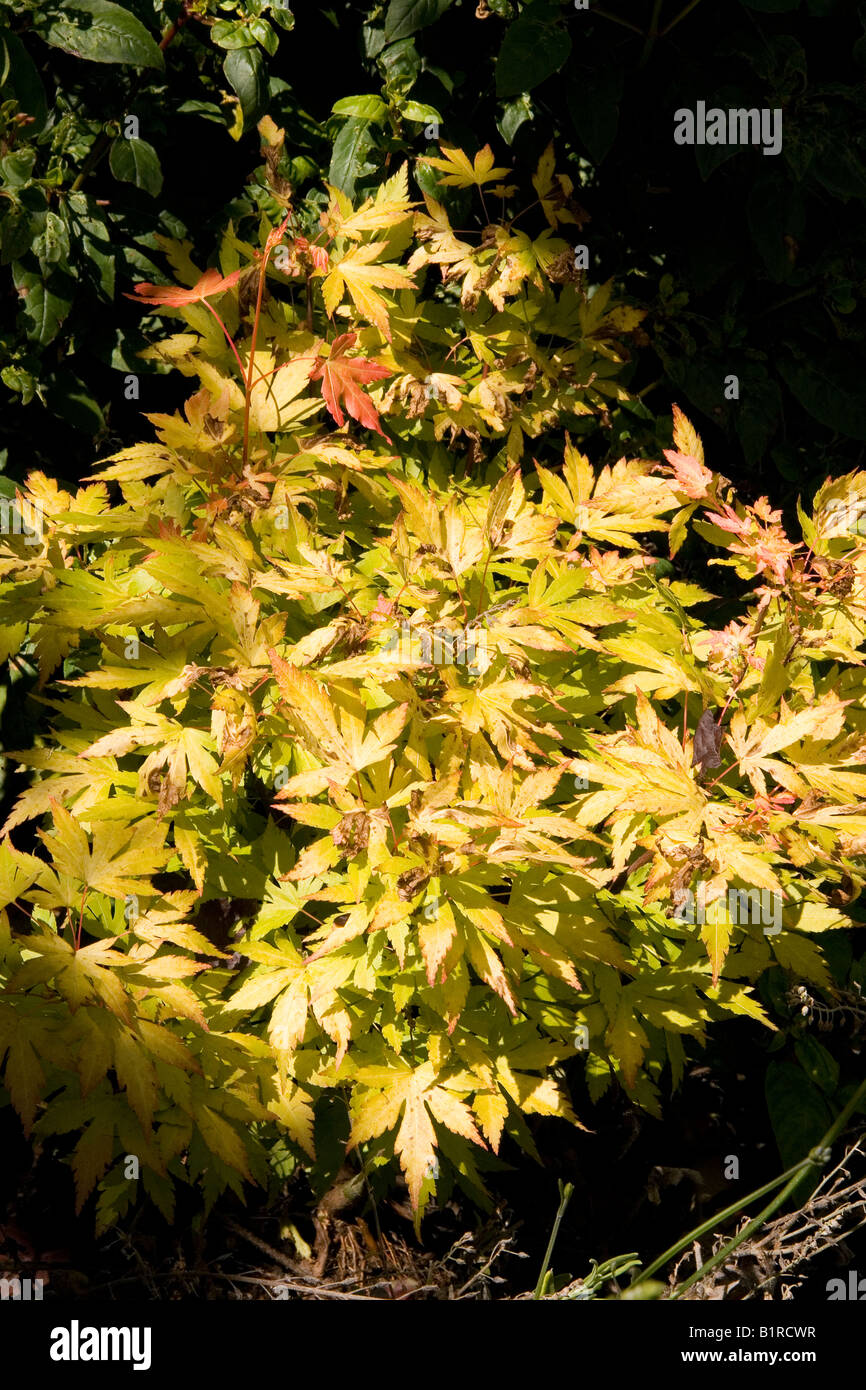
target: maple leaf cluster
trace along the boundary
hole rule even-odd
[[[10,754],[31,779],[11,810],[0,843],[0,1064],[13,1106],[36,1137],[71,1132],[78,1207],[98,1188],[97,1223],[107,1227],[129,1208],[121,1156],[140,1155],[145,1193],[170,1217],[177,1183],[199,1183],[208,1206],[222,1190],[265,1181],[275,1134],[298,1162],[316,1164],[316,1114],[336,1091],[350,1106],[349,1146],[402,1171],[417,1216],[458,1183],[484,1201],[484,1177],[508,1141],[532,1147],[526,1116],[556,1116],[580,1128],[564,1076],[579,1070],[592,1101],[617,1085],[654,1115],[712,1025],[742,1015],[774,1027],[754,987],[772,965],[820,990],[832,984],[821,936],[853,925],[849,907],[863,890],[866,541],[835,523],[866,496],[864,474],[826,483],[794,538],[763,500],[749,505],[706,462],[698,433],[678,409],[664,461],[623,458],[598,466],[561,429],[576,410],[602,415],[620,391],[618,342],[641,317],[603,285],[590,297],[556,271],[579,212],[548,150],[533,179],[548,227],[533,240],[510,220],[468,242],[454,236],[443,201],[412,202],[404,169],[357,206],[335,189],[319,224],[276,227],[261,254],[227,238],[219,270],[202,274],[182,245],[167,248],[183,290],[163,302],[186,326],[147,351],[199,383],[182,414],[148,416],[155,437],[114,454],[75,492],[34,471],[21,488],[44,522],[39,543],[0,536],[3,655],[34,665],[48,712],[33,745]],[[733,573],[741,611],[720,629],[716,594],[676,572],[675,560],[691,532]],[[782,901],[781,931],[721,910],[693,923],[676,916],[675,903],[701,887],[712,902],[765,891]],[[447,187],[482,187],[507,175],[491,155],[445,148],[433,165]],[[281,299],[289,275],[267,258],[290,236],[309,294]],[[234,904],[231,938],[211,939],[209,907]],[[251,322],[239,304],[250,269],[258,307]],[[29,822],[39,826],[33,854],[18,848]],[[662,544],[675,567],[669,580],[657,573]]]

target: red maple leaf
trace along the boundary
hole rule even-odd
[[[322,395],[329,411],[338,426],[345,424],[341,401],[349,415],[363,425],[386,437],[380,426],[377,410],[367,393],[359,388],[366,383],[391,375],[390,369],[364,358],[347,358],[344,354],[356,341],[356,333],[339,335],[331,345],[330,356],[326,359],[318,358],[310,379],[322,379]]]
[[[202,301],[210,296],[222,293],[236,283],[241,273],[239,269],[223,277],[215,267],[205,271],[195,285],[191,288],[176,286],[161,286],[146,282],[140,282],[135,285],[135,293],[123,296],[138,302],[169,305],[175,307]]]

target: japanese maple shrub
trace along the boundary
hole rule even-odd
[[[343,1097],[349,1145],[373,1175],[399,1164],[417,1212],[457,1181],[483,1198],[482,1172],[507,1135],[532,1148],[527,1115],[576,1118],[560,1064],[582,1057],[593,1098],[615,1083],[653,1112],[711,1023],[745,1014],[772,1027],[751,987],[772,962],[820,989],[829,985],[820,934],[851,925],[846,909],[862,889],[866,546],[849,517],[866,503],[866,473],[825,484],[796,540],[763,500],[749,506],[705,463],[697,434],[679,412],[666,462],[626,459],[597,470],[563,430],[627,394],[618,378],[639,313],[573,274],[571,189],[547,152],[533,182],[549,227],[533,239],[504,217],[459,240],[443,202],[412,203],[405,167],[358,207],[333,188],[322,214],[291,207],[277,185],[263,253],[227,234],[218,267],[202,273],[185,245],[163,244],[181,286],[139,286],[138,299],[172,308],[184,327],[148,351],[199,383],[181,415],[149,415],[157,440],[121,450],[73,495],[33,473],[15,505],[38,524],[2,535],[4,656],[38,665],[51,729],[16,759],[34,775],[7,822],[0,852],[0,1056],[10,1097],[28,1131],[69,1140],[79,1204],[99,1185],[99,1223],[122,1215],[137,1188],[124,1177],[125,1155],[138,1156],[145,1192],[169,1214],[176,1182],[200,1182],[207,1202],[291,1157],[314,1166],[316,1115]],[[742,583],[742,616],[716,631],[708,589],[661,573],[659,544],[675,559],[692,528]],[[473,159],[446,147],[434,165],[448,185],[512,197],[488,149]],[[199,904],[223,896],[247,906],[242,937],[218,949],[200,928]],[[777,894],[779,925],[728,909],[727,888]],[[676,905],[702,884],[717,910],[688,917]],[[12,844],[37,820],[36,853]],[[263,124],[271,149],[283,134]]]

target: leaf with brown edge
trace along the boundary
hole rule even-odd
[[[268,655],[280,689],[289,708],[289,713],[310,740],[314,748],[320,749],[326,759],[335,757],[341,761],[349,761],[349,755],[338,725],[335,712],[328,693],[315,679],[300,668],[284,660],[273,648],[268,648]]]
[[[423,914],[418,930],[418,938],[424,961],[427,980],[430,986],[435,985],[441,967],[443,980],[445,976],[444,965],[457,937],[457,930],[452,910],[449,903],[441,903],[430,917]]]

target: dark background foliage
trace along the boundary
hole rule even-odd
[[[588,10],[538,0],[526,5],[480,5],[432,3],[398,8],[442,14],[410,39],[397,39],[378,53],[364,90],[372,90],[399,65],[419,71],[410,93],[442,112],[441,136],[457,145],[477,143],[495,125],[515,164],[533,165],[550,138],[569,159],[578,197],[592,218],[583,232],[597,280],[614,275],[653,310],[647,326],[650,343],[634,383],[640,388],[659,382],[646,397],[658,416],[676,399],[694,415],[720,470],[784,503],[830,474],[860,465],[866,430],[862,302],[866,272],[863,203],[866,193],[866,7],[847,0],[744,0],[740,3],[590,3]],[[699,100],[724,107],[782,108],[785,144],[779,156],[765,156],[759,148],[677,146],[673,139],[673,114]],[[733,372],[740,378],[740,401],[725,401],[723,382]],[[362,31],[367,50],[376,50],[380,21]]]

